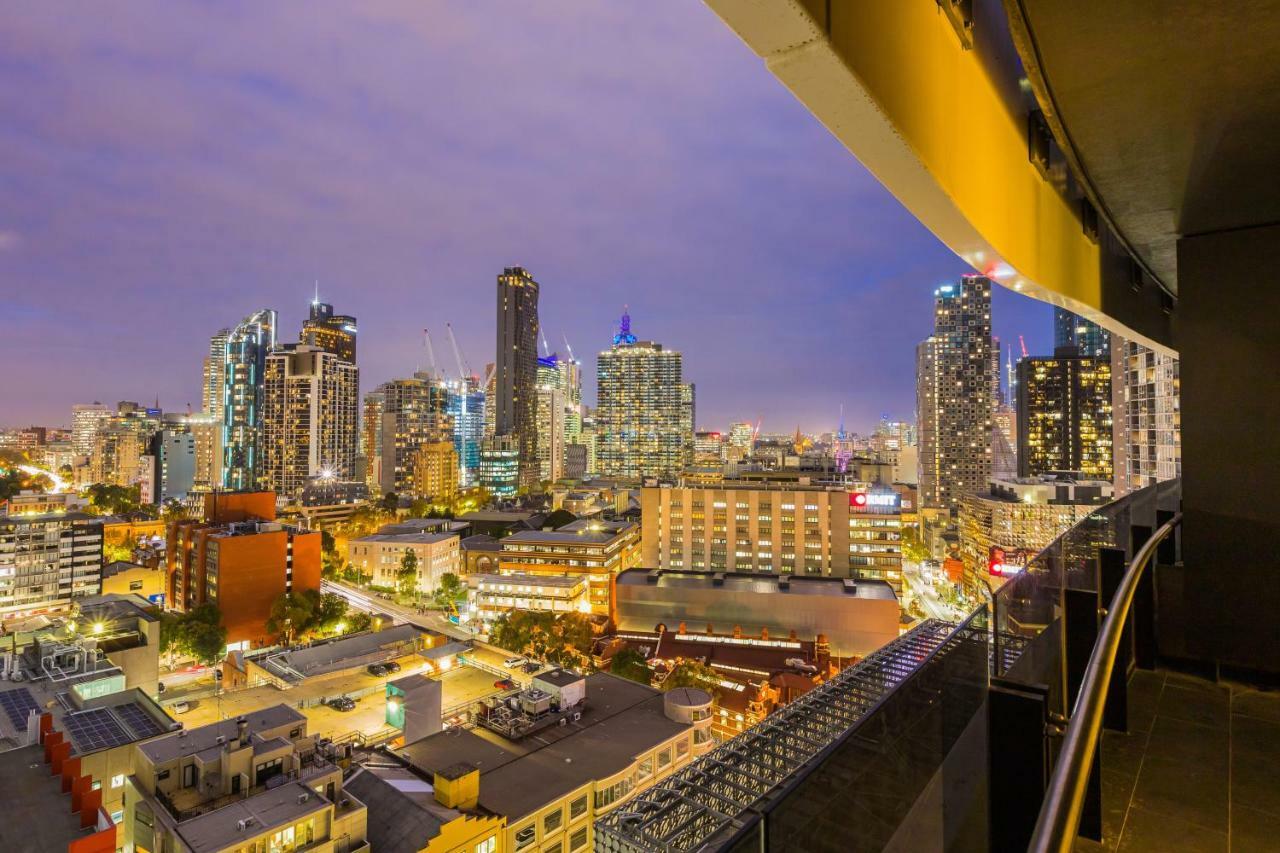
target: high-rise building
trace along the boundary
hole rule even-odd
[[[917,348],[917,397],[920,462],[920,496],[922,506],[944,509],[954,518],[961,495],[985,489],[991,472],[992,384],[990,281],[984,276],[966,275],[956,284],[945,284],[935,290],[934,334]]]
[[[0,506],[0,618],[7,620],[68,608],[75,598],[100,594],[102,582],[103,525],[101,518],[73,510],[75,494],[57,495],[18,495]]]
[[[220,468],[221,456],[219,445],[221,433],[221,421],[216,419],[212,413],[206,412],[185,415],[183,423],[192,436],[195,454],[195,459],[192,490],[197,491],[209,491],[221,484]]]
[[[519,487],[519,460],[520,452],[517,438],[509,435],[496,435],[484,440],[481,446],[478,479],[479,485],[498,498],[509,498],[515,495]]]
[[[731,425],[728,437],[726,451],[726,459],[730,462],[738,462],[751,456],[754,451],[756,433],[752,425],[748,422],[736,422]]]
[[[321,475],[349,481],[355,474],[359,421],[358,368],[339,354],[310,345],[289,345],[270,354],[266,359],[262,413],[262,440],[260,481],[273,491],[292,498],[298,495],[309,478]]]
[[[536,485],[538,478],[536,422],[537,345],[539,330],[538,303],[539,285],[523,267],[506,268],[497,279],[497,332],[495,368],[495,393],[493,398],[495,435],[516,435],[519,449],[519,485],[529,487]]]
[[[563,467],[567,404],[567,391],[563,384],[566,376],[559,367],[557,354],[538,358],[537,370],[536,411],[535,415],[536,429],[535,458],[538,464],[538,481],[554,481],[563,477]]]
[[[599,353],[597,362],[598,404],[596,411],[599,473],[604,476],[623,477],[670,475],[682,470],[692,447],[691,414],[692,391],[683,382],[681,354],[652,341],[639,341],[631,331],[629,314],[624,313],[610,349]]]
[[[118,404],[115,414],[100,422],[93,439],[92,450],[89,457],[89,482],[132,487],[150,478],[150,468],[143,458],[149,453],[152,437],[160,429],[160,414],[158,410],[148,410],[130,401],[123,401]]]
[[[486,403],[485,394],[479,377],[469,376],[461,380],[449,380],[445,384],[448,393],[447,412],[453,420],[453,440],[458,462],[459,472],[458,479],[460,487],[468,487],[474,484],[479,463],[480,445],[484,437],[486,414]]]
[[[249,316],[232,330],[227,338],[223,368],[222,467],[222,486],[233,491],[256,488],[260,474],[263,394],[267,357],[275,349],[276,341],[277,316],[275,310],[265,309]]]
[[[213,415],[220,423],[222,419],[225,389],[225,371],[227,354],[226,349],[231,330],[224,327],[211,337],[208,355],[204,361],[202,393],[202,410]]]
[[[1181,432],[1179,358],[1153,350],[1139,343],[1117,339],[1113,352],[1115,423],[1116,492],[1124,494],[1152,484],[1181,476]]]
[[[100,425],[112,415],[111,410],[105,405],[96,402],[92,404],[73,405],[72,410],[72,442],[74,450],[78,455],[87,457],[92,453],[94,444],[95,436]]]
[[[1079,355],[1074,348],[1064,348],[1051,357],[1033,357],[1021,359],[1018,364],[1017,402],[1018,472],[1020,477],[1036,477],[1052,472],[1076,472],[1088,479],[1111,481],[1113,472],[1112,439],[1111,359]]]
[[[363,437],[367,468],[367,479],[371,491],[379,495],[394,492],[398,494],[418,494],[414,481],[417,449],[424,443],[454,437],[455,425],[448,412],[450,394],[443,383],[420,371],[411,378],[392,380],[384,383],[365,397]]]
[[[1109,358],[1111,350],[1110,333],[1096,324],[1060,307],[1054,307],[1054,345],[1055,351],[1066,348],[1075,348],[1080,355],[1096,358]]]
[[[310,306],[309,317],[303,324],[300,334],[300,343],[329,352],[352,364],[356,364],[357,332],[356,318],[348,315],[334,315],[332,305],[320,302],[317,294]]]
[[[195,488],[197,467],[197,445],[196,436],[184,422],[166,423],[164,428],[154,433],[149,446],[148,453],[151,463],[151,480],[143,485],[142,503],[162,504],[170,500],[182,501]]]
[[[459,469],[457,453],[451,436],[442,440],[425,442],[418,447],[415,459],[414,489],[417,496],[442,501],[452,500],[457,494],[459,482]]]

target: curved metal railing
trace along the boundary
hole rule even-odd
[[[1069,853],[1073,848],[1102,725],[1108,688],[1128,616],[1140,580],[1161,542],[1169,536],[1181,522],[1182,514],[1178,512],[1157,530],[1135,554],[1107,608],[1098,638],[1089,659],[1056,765],[1050,779],[1044,802],[1029,847],[1034,853]]]

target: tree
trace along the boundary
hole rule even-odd
[[[223,658],[226,646],[226,629],[221,623],[221,613],[215,604],[205,604],[188,613],[181,614],[171,613],[161,614],[160,651],[169,655],[193,657],[200,664],[215,665]]]
[[[284,638],[286,644],[292,644],[297,636],[308,626],[313,614],[313,602],[305,596],[291,592],[286,592],[273,601],[266,625],[268,631]]]
[[[432,516],[433,506],[430,501],[423,498],[414,498],[410,504],[409,509],[409,516],[413,518],[423,518]]]
[[[138,512],[141,508],[140,485],[124,486],[105,483],[96,483],[86,487],[85,494],[89,498],[91,508],[99,514],[122,515],[130,515]]]
[[[166,500],[160,510],[161,517],[166,523],[185,519],[189,517],[189,513],[185,505],[176,499],[171,498]]]
[[[699,660],[686,659],[680,662],[670,673],[661,685],[665,691],[682,687],[694,687],[710,691],[714,688],[719,679],[713,668]]]
[[[634,649],[627,647],[616,653],[611,660],[609,671],[615,675],[648,685],[651,680],[651,672],[642,653]]]
[[[322,553],[337,553],[335,537],[327,530],[321,529]]]
[[[387,492],[382,498],[379,503],[380,507],[384,512],[391,513],[396,513],[399,507],[399,496],[394,492]]]
[[[403,554],[397,576],[397,587],[400,594],[407,597],[416,594],[418,583],[418,560],[416,554],[411,548],[407,548]]]
[[[921,539],[917,528],[904,528],[901,537],[901,547],[903,557],[910,562],[920,563],[930,559],[931,555],[929,549]]]
[[[201,621],[193,621],[188,627],[188,636],[187,640],[188,650],[198,663],[211,666],[215,665],[225,656],[227,630],[220,624]]]
[[[467,587],[456,574],[446,573],[441,576],[440,585],[434,593],[434,599],[439,606],[447,608],[450,604],[454,604],[466,598],[467,592]]]
[[[311,621],[307,629],[322,633],[336,633],[338,624],[346,621],[349,609],[349,602],[341,596],[334,593],[324,593],[319,595],[315,603]]]

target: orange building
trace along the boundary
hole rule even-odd
[[[275,521],[275,495],[269,492],[208,494],[205,501],[205,521],[180,520],[169,524],[166,557],[168,599],[173,609],[187,612],[209,602],[219,606],[229,646],[253,647],[267,644],[272,639],[265,628],[272,604],[282,593],[319,589],[321,576],[321,534]]]

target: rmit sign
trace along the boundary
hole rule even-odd
[[[849,494],[849,504],[851,508],[896,508],[899,504],[900,496],[896,493],[874,493],[857,492]]]

